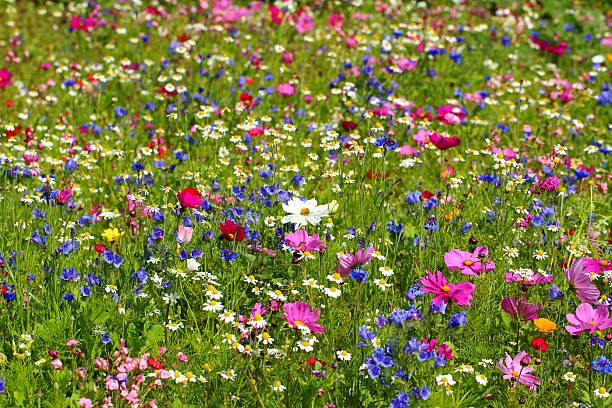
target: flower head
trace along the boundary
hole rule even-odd
[[[480,275],[481,273],[495,269],[496,263],[487,258],[488,254],[488,249],[485,247],[477,247],[473,253],[468,252],[457,249],[452,250],[444,254],[444,260],[449,270],[449,271],[458,270],[465,275]]]
[[[305,201],[303,201],[298,198],[291,198],[287,204],[282,204],[283,209],[290,214],[285,216],[281,219],[281,223],[293,223],[298,227],[305,226],[308,224],[317,225],[323,218],[328,216],[329,212],[329,208],[328,205],[317,205],[316,199],[312,199]]]
[[[199,191],[193,188],[189,187],[180,191],[177,195],[177,197],[181,205],[185,208],[190,208],[197,209],[203,204],[203,200],[201,195]]]
[[[449,283],[444,275],[441,272],[437,271],[419,279],[425,292],[434,294],[435,296],[432,301],[438,307],[443,300],[444,302],[455,301],[458,305],[471,306],[472,293],[476,287],[470,282],[461,282],[457,284]]]
[[[504,359],[500,359],[497,365],[499,369],[503,374],[503,379],[517,381],[522,384],[526,385],[531,389],[535,389],[540,383],[540,379],[529,373],[533,371],[533,367],[525,366],[522,364],[523,358],[530,356],[525,352],[519,352],[513,359],[507,352]]]
[[[320,314],[319,308],[313,311],[308,303],[298,302],[288,303],[283,306],[284,313],[281,315],[288,323],[292,328],[319,333],[324,333],[324,328],[316,322]]]
[[[612,320],[609,316],[609,311],[607,305],[600,305],[595,309],[588,303],[581,303],[576,309],[575,314],[565,314],[570,324],[565,326],[566,330],[573,335],[578,335],[583,332],[587,331],[591,334],[599,330],[603,330],[612,327]]]

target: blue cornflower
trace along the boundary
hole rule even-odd
[[[404,392],[401,392],[395,396],[391,401],[389,407],[392,408],[408,408],[410,403],[410,399],[409,394]]]
[[[601,373],[605,375],[610,374],[612,373],[612,361],[605,356],[601,355],[603,356],[599,356],[596,360],[592,361],[591,365],[593,369],[594,370]]]
[[[464,326],[468,321],[467,317],[466,316],[467,311],[462,311],[452,315],[449,320],[448,327],[449,328],[453,328],[461,326]]]
[[[349,276],[353,279],[360,283],[366,282],[367,278],[367,271],[357,268],[355,268],[350,272]]]

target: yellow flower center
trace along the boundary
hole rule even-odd
[[[310,214],[310,210],[307,208],[302,208],[300,212],[300,213],[302,216],[306,216]]]
[[[466,266],[471,266],[473,263],[474,262],[470,260],[466,260],[462,263]]]
[[[517,371],[513,371],[512,374],[513,377],[517,377],[518,378],[520,373]]]
[[[294,320],[294,325],[298,327],[300,327],[305,326],[304,322],[303,322],[299,320]]]
[[[449,293],[450,291],[450,287],[446,285],[442,286],[441,290],[445,293]]]

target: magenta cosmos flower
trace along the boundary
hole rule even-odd
[[[612,263],[610,260],[603,258],[599,259],[587,258],[582,258],[582,262],[584,267],[584,273],[592,273],[599,274],[608,270],[612,270]]]
[[[523,366],[521,363],[524,358],[529,356],[525,351],[518,353],[513,359],[507,352],[505,355],[505,362],[504,358],[500,359],[497,365],[500,371],[504,374],[503,378],[507,380],[515,380],[522,384],[526,385],[532,390],[536,388],[540,383],[540,379],[530,373],[534,370],[533,367]]]
[[[310,331],[317,333],[324,333],[324,328],[316,322],[320,314],[320,309],[313,311],[308,303],[298,302],[293,303],[288,303],[283,306],[285,313],[281,315],[284,319],[286,319],[289,325],[293,328],[302,330],[307,329]]]
[[[177,197],[181,205],[185,208],[191,208],[196,209],[200,207],[204,202],[201,195],[199,191],[194,188],[188,187],[180,191],[177,195]]]
[[[342,276],[348,276],[353,268],[367,264],[371,259],[372,255],[375,250],[374,246],[370,246],[365,249],[360,248],[355,255],[348,253],[341,255],[339,259],[339,264],[335,270]]]
[[[315,234],[311,236],[306,231],[302,229],[291,233],[286,234],[284,239],[286,244],[290,247],[297,250],[304,252],[317,252],[322,250],[325,248],[322,243],[319,239],[319,235]]]
[[[449,270],[451,271],[459,269],[462,274],[467,275],[477,276],[484,272],[495,269],[496,264],[488,258],[488,249],[485,247],[477,247],[473,253],[456,249],[447,252],[444,256],[444,260]]]
[[[503,310],[507,313],[514,319],[521,318],[525,320],[534,320],[538,318],[538,314],[542,307],[540,303],[528,303],[526,298],[522,296],[513,298],[509,297],[502,298],[501,306]]]
[[[296,90],[291,84],[287,83],[283,83],[283,84],[278,85],[276,89],[278,93],[284,96],[291,96],[295,94]]]
[[[11,76],[12,78],[12,76],[9,70],[5,68],[1,68],[3,69],[0,69],[0,88],[3,88],[11,85],[12,83]]]
[[[422,290],[427,293],[431,293],[436,296],[431,301],[438,307],[444,300],[447,304],[451,301],[455,301],[458,305],[471,306],[472,294],[476,286],[469,282],[461,282],[457,284],[449,283],[444,275],[441,272],[437,271],[433,273],[430,273],[426,276],[421,278],[420,281],[423,287]]]
[[[565,327],[568,332],[573,335],[578,335],[588,330],[590,334],[596,331],[603,330],[612,327],[612,320],[609,316],[608,306],[604,305],[600,305],[595,309],[588,303],[581,303],[576,309],[575,314],[567,314],[566,316],[569,322]]]

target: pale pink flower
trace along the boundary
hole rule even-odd
[[[176,239],[178,243],[183,244],[189,243],[191,241],[193,233],[193,228],[191,227],[187,227],[181,224],[178,228],[177,235]]]

